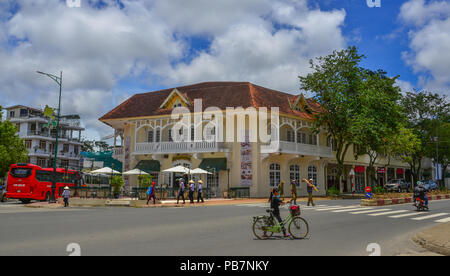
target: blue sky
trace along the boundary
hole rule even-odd
[[[0,0],[0,11],[0,106],[22,104],[37,107],[56,104],[58,90],[53,82],[35,74],[37,70],[53,73],[64,72],[63,113],[79,113],[87,130],[85,136],[95,140],[111,132],[110,128],[97,120],[101,116],[134,94],[206,81],[248,81],[274,89],[295,94],[300,94],[298,76],[310,73],[308,60],[354,45],[366,56],[361,65],[372,70],[383,69],[391,76],[400,75],[398,85],[405,91],[426,90],[449,95],[450,82],[450,2],[443,0],[381,0],[381,8],[370,8],[365,0],[189,0],[80,0],[81,8],[69,8],[64,0]]]

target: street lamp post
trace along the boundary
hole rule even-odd
[[[53,166],[53,174],[52,185],[51,190],[52,190],[49,202],[52,203],[56,202],[55,198],[56,182],[56,170],[57,162],[58,146],[59,128],[61,103],[62,81],[62,70],[59,77],[54,75],[37,71],[37,73],[48,76],[50,78],[56,82],[59,86],[59,92],[58,111],[57,116],[56,135],[55,150]]]

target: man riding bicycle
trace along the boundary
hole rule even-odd
[[[275,188],[271,199],[270,207],[272,210],[272,215],[276,218],[279,223],[282,223],[282,220],[280,214],[279,206],[284,204],[282,200],[280,198],[280,193],[278,188]],[[283,233],[285,237],[290,237],[290,234],[288,234],[287,235],[286,230],[283,226]]]

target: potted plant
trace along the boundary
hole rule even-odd
[[[120,194],[121,188],[124,184],[124,181],[122,177],[120,176],[113,176],[111,180],[111,185],[113,188],[113,192],[114,198],[118,199]]]

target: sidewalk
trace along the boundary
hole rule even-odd
[[[436,226],[428,229],[415,235],[412,240],[421,246],[430,251],[441,255],[450,256],[450,222],[446,223],[443,223]]]
[[[71,198],[69,202],[71,207],[94,207],[117,206],[126,207],[124,206],[139,208],[153,208],[182,207],[186,208],[190,207],[213,206],[244,204],[253,204],[268,203],[268,198],[252,198],[230,199],[221,198],[205,199],[205,203],[197,203],[196,198],[192,204],[188,199],[185,204],[180,200],[178,204],[177,204],[175,199],[158,201],[154,205],[151,200],[147,206],[146,204],[147,200],[134,200],[130,198],[125,198],[113,200],[109,199],[100,199],[78,198]],[[26,207],[35,208],[63,208],[62,202],[60,203],[49,204],[48,202],[36,202],[25,205]],[[315,197],[313,201],[330,200],[334,198],[320,197]],[[297,202],[307,202],[307,197],[303,197],[301,198],[297,198]],[[288,201],[291,199],[286,197],[284,201]],[[130,204],[120,204],[128,202]],[[119,204],[110,204],[115,202]]]

